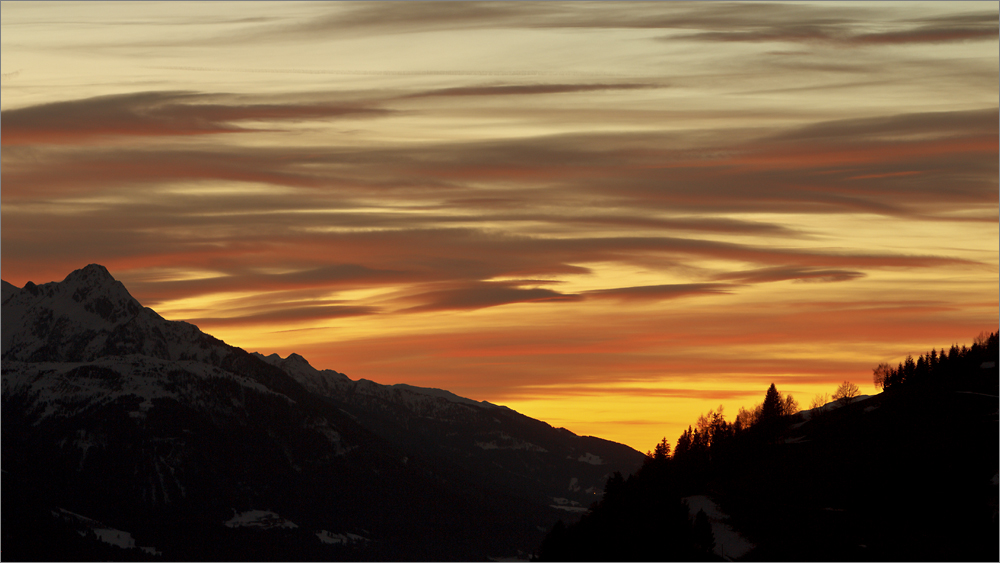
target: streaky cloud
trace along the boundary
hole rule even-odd
[[[738,271],[715,275],[715,279],[734,281],[744,283],[761,283],[791,280],[805,282],[831,282],[848,281],[864,277],[866,274],[860,271],[828,269],[792,267],[772,267],[759,269]]]
[[[713,295],[730,293],[736,287],[730,284],[712,283],[688,283],[684,284],[669,284],[615,288],[586,291],[582,293],[589,298],[611,298],[626,301],[656,301],[684,297],[694,295],[704,295],[709,294]]]
[[[122,136],[153,137],[184,136],[261,131],[237,126],[236,122],[252,120],[267,121],[286,121],[347,116],[374,116],[387,114],[387,110],[354,104],[306,103],[248,103],[236,97],[183,91],[161,92],[153,91],[92,97],[6,110],[2,112],[3,127],[2,144],[7,145],[46,143],[68,144],[89,140],[95,137]],[[228,103],[218,102],[228,98]]]
[[[227,317],[202,317],[182,319],[197,326],[223,326],[272,325],[276,322],[296,322],[317,321],[326,319],[372,315],[381,312],[377,307],[353,305],[308,305],[310,306],[290,307],[263,311],[250,314]]]
[[[404,309],[403,312],[421,312],[455,310],[473,310],[515,303],[565,301],[577,301],[581,299],[578,295],[565,294],[543,288],[517,288],[518,282],[478,282],[463,286],[422,292],[408,296],[405,300],[423,301],[422,304]]]
[[[538,84],[504,85],[472,86],[437,89],[403,96],[403,98],[485,96],[528,95],[574,93],[607,90],[631,90],[657,88],[663,87],[655,84],[629,83],[616,84],[610,83],[608,84]]]

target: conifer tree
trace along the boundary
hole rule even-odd
[[[769,421],[779,418],[783,413],[783,402],[780,393],[778,392],[774,383],[772,383],[766,393],[762,407],[760,416],[761,422]]]

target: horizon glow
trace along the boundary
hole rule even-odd
[[[303,2],[188,3],[18,2],[1,4],[2,277],[16,286],[58,280],[89,263],[102,263],[144,305],[252,352],[304,355],[313,366],[385,384],[406,383],[500,404],[579,434],[600,436],[646,451],[665,436],[670,442],[707,410],[723,405],[728,418],[761,401],[770,382],[807,408],[813,397],[849,379],[871,394],[871,368],[997,330],[1000,257],[998,2],[784,3],[457,3]]]

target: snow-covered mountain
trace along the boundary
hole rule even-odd
[[[5,486],[3,532],[7,547],[36,536],[34,555],[120,557],[92,550],[103,537],[128,537],[136,553],[173,559],[469,559],[530,554],[550,524],[583,509],[598,496],[609,473],[633,471],[643,456],[626,446],[557,429],[504,407],[463,398],[442,390],[352,380],[332,370],[316,370],[303,358],[253,355],[205,334],[189,323],[166,320],[137,302],[102,266],[92,264],[56,282],[18,288],[2,282],[3,479]],[[89,545],[76,538],[86,533],[97,539]],[[66,553],[51,551],[54,545],[68,545]]]

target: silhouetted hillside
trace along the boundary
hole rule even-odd
[[[577,524],[552,530],[538,553],[545,560],[656,560],[710,557],[698,550],[697,531],[687,511],[678,508],[682,496],[707,493],[731,516],[730,524],[758,547],[743,556],[744,560],[912,560],[917,561],[996,560],[1000,557],[997,509],[999,464],[997,334],[982,335],[972,347],[956,348],[944,364],[908,378],[871,397],[846,398],[822,408],[795,415],[779,412],[780,395],[772,386],[756,414],[744,409],[731,425],[718,412],[710,412],[678,439],[678,449],[669,459],[659,453],[670,449],[664,441],[638,474],[623,484],[609,481],[607,495]]]

